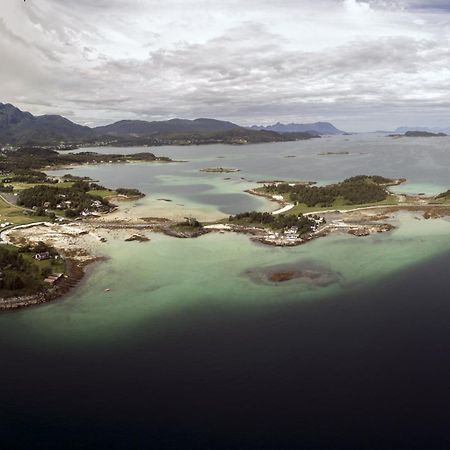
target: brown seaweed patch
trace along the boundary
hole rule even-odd
[[[262,267],[258,267],[250,269],[244,272],[244,275],[248,277],[253,281],[257,283],[272,284],[272,283],[301,282],[315,286],[327,286],[339,281],[342,276],[338,273],[315,263],[301,262],[301,263],[284,264]]]

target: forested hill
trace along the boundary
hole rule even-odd
[[[345,132],[338,129],[332,124],[328,122],[322,122],[308,123],[304,124],[298,123],[283,124],[278,122],[277,124],[266,126],[252,126],[253,129],[270,131],[274,131],[282,134],[286,133],[307,132],[320,135],[336,135],[345,134]]]
[[[77,124],[59,115],[49,115],[35,116],[28,112],[24,112],[12,105],[0,103],[0,144],[9,144],[18,146],[29,145],[52,145],[61,143],[78,145],[87,143],[103,145],[108,144],[121,146],[134,145],[169,145],[173,144],[182,145],[217,143],[240,144],[308,139],[315,137],[308,133],[292,133],[286,135],[269,130],[258,130],[245,128],[231,122],[205,118],[192,120],[182,119],[174,119],[163,121],[123,120],[109,125],[92,128]]]
[[[105,126],[95,128],[94,130],[97,135],[128,136],[147,136],[157,134],[188,133],[211,133],[242,129],[237,125],[230,122],[211,119],[201,118],[196,120],[177,119],[173,119],[165,121],[154,121],[150,122],[141,120],[124,120]]]
[[[10,104],[4,104],[0,103],[0,143],[22,144],[30,142],[35,142],[37,143],[61,140],[84,139],[94,137],[94,132],[89,127],[78,125],[63,117],[58,115],[49,115],[35,116],[28,112],[24,112]]]

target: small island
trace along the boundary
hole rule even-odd
[[[240,169],[233,168],[213,167],[211,168],[204,168],[200,169],[200,172],[213,173],[231,173],[240,172]]]
[[[347,151],[337,151],[335,152],[322,152],[317,155],[322,156],[340,155],[348,155],[351,153]]]
[[[408,131],[403,134],[391,134],[387,136],[390,137],[396,137],[394,138],[403,137],[444,137],[448,136],[447,134],[440,132],[436,133],[425,131]]]

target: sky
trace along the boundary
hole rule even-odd
[[[208,117],[229,120],[244,125],[298,122],[330,121],[340,128],[349,131],[391,130],[401,125],[450,126],[450,0],[444,0],[68,0],[0,0],[0,102],[13,104],[34,114],[61,114],[76,122],[92,126],[124,119],[162,120],[175,117],[187,118]]]

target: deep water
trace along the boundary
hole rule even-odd
[[[55,349],[42,347],[31,342],[25,348],[2,336],[1,431],[3,448],[235,448],[448,449],[449,361],[450,286],[448,279],[450,252],[437,258],[354,292],[313,302],[267,305],[257,309],[225,309],[216,304],[194,308],[182,317],[165,316],[155,323],[139,325],[125,337],[118,336],[107,345],[90,345]]]

